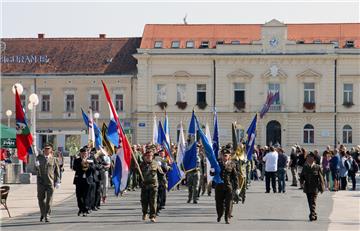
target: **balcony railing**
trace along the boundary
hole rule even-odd
[[[281,104],[273,104],[275,105],[271,105],[269,109],[270,112],[281,112]]]

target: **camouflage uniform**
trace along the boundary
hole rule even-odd
[[[215,188],[215,192],[216,208],[219,222],[224,212],[224,206],[225,208],[225,220],[228,224],[228,221],[231,217],[232,202],[233,196],[233,189],[237,189],[238,187],[238,181],[236,167],[235,163],[230,160],[225,163],[222,161],[219,163],[221,171],[220,174],[222,180],[225,183],[217,184]]]
[[[316,207],[316,201],[319,190],[321,192],[325,191],[324,190],[324,180],[321,168],[320,166],[314,163],[311,167],[306,163],[303,168],[300,177],[300,182],[302,186],[303,184],[303,190],[305,194],[306,192],[310,212],[309,217],[310,220],[317,220],[317,215],[315,211]]]
[[[145,161],[140,164],[140,169],[141,169],[144,180],[142,183],[141,196],[141,200],[143,216],[144,218],[148,212],[148,207],[150,207],[150,219],[155,218],[156,216],[156,201],[159,183],[159,181],[163,181],[164,179],[164,174],[161,168],[155,160],[152,160],[152,162],[148,163]]]
[[[196,168],[192,169],[191,171],[187,172],[186,176],[186,180],[188,188],[188,199],[187,203],[190,203],[192,199],[194,204],[195,203],[196,204],[199,197],[198,196],[198,192],[200,184],[200,158],[197,154],[197,157]]]

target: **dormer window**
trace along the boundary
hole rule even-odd
[[[201,48],[209,48],[209,41],[202,41],[200,47]]]
[[[332,43],[334,46],[334,48],[338,48],[339,46],[339,42],[337,40],[333,40],[329,42]]]
[[[154,46],[154,48],[162,48],[163,44],[163,42],[161,41],[155,41]]]
[[[230,44],[235,45],[240,45],[240,41],[239,40],[235,40],[230,42],[232,43]]]
[[[180,46],[180,41],[172,41],[171,48],[179,48]]]
[[[321,40],[317,39],[319,40],[314,40],[313,43],[316,44],[321,44]]]
[[[345,48],[354,48],[354,44],[355,45],[353,40],[347,40],[345,44]]]
[[[194,41],[186,41],[186,48],[194,48]]]

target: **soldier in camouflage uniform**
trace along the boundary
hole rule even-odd
[[[230,160],[230,156],[231,152],[229,149],[224,149],[221,151],[222,157],[221,155],[221,160],[219,163],[221,171],[220,176],[223,181],[223,183],[216,185],[215,190],[215,195],[217,215],[217,222],[221,222],[220,221],[225,209],[225,219],[226,225],[230,223],[232,203],[233,199],[233,189],[236,189],[236,193],[239,194],[240,192],[238,188],[238,180],[237,175],[236,166],[234,162]]]
[[[140,166],[144,180],[141,186],[141,198],[142,210],[143,214],[142,219],[145,220],[148,212],[149,207],[149,217],[151,222],[155,222],[156,214],[156,203],[159,181],[163,181],[165,176],[161,168],[157,162],[153,158],[153,153],[151,149],[147,149],[143,157],[144,159]]]
[[[310,212],[309,217],[309,221],[313,221],[317,220],[316,207],[316,201],[319,190],[322,194],[324,191],[324,180],[322,171],[320,166],[314,162],[315,160],[315,156],[313,152],[311,152],[307,155],[306,160],[306,162],[302,170],[300,177],[300,183],[303,188],[304,193],[306,193]]]
[[[186,180],[188,188],[188,199],[187,203],[190,203],[192,199],[193,201],[193,203],[195,204],[199,203],[197,201],[199,197],[198,194],[198,192],[200,184],[200,163],[201,161],[199,155],[198,156],[199,150],[199,145],[197,148],[197,156],[196,167],[186,173]]]

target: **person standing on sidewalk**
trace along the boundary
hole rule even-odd
[[[285,177],[288,164],[288,158],[284,153],[283,149],[282,148],[278,148],[278,160],[277,164],[278,170],[277,168],[278,182],[278,192],[281,193],[285,193]]]
[[[45,222],[49,222],[49,215],[51,211],[52,199],[53,198],[54,186],[59,189],[60,185],[60,172],[58,160],[53,155],[54,151],[53,150],[53,146],[51,143],[47,143],[44,147],[43,155],[37,155],[35,165],[37,172],[37,196],[41,214],[40,221],[41,223],[45,218]]]
[[[309,220],[312,221],[317,220],[316,207],[316,201],[319,190],[322,194],[324,191],[324,180],[322,171],[320,165],[316,164],[315,161],[315,154],[311,152],[309,152],[306,159],[306,163],[305,163],[300,176],[300,184],[302,185],[304,193],[306,193],[307,198],[310,212],[309,216]]]
[[[296,147],[292,147],[290,157],[290,161],[289,165],[291,170],[292,176],[292,182],[291,186],[295,186],[296,188],[297,184],[297,158]]]
[[[266,189],[266,193],[269,193],[270,191],[270,181],[271,179],[272,188],[274,193],[276,193],[276,174],[277,170],[278,154],[275,150],[274,147],[271,146],[270,148],[270,152],[266,154],[263,158],[263,160],[265,163],[265,171]]]

